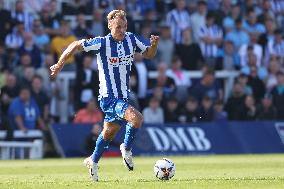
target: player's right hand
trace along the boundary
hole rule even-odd
[[[55,79],[54,78],[56,77],[58,73],[61,69],[61,67],[57,64],[55,64],[51,66],[50,69],[50,74],[51,78]]]

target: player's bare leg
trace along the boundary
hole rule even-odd
[[[120,127],[118,124],[105,122],[104,125],[103,130],[99,136],[96,142],[96,146],[93,154],[89,157],[84,160],[84,163],[89,170],[89,174],[91,179],[94,181],[98,181],[98,162],[102,155],[105,150],[110,142],[115,136],[118,131],[119,131]]]
[[[129,171],[132,171],[134,168],[134,164],[132,158],[132,153],[131,151],[135,136],[138,130],[141,126],[143,122],[143,118],[142,114],[133,107],[131,106],[129,106],[126,110],[124,116],[124,118],[127,122],[126,127],[126,131],[125,135],[124,142],[120,147],[121,153],[122,153],[123,161],[124,164]]]

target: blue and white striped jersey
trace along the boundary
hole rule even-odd
[[[130,90],[129,85],[131,66],[133,62],[135,52],[142,53],[146,50],[148,46],[137,36],[134,34],[126,31],[125,38],[121,41],[115,41],[111,34],[104,37],[96,37],[91,39],[87,39],[82,42],[82,45],[85,51],[94,50],[97,56],[97,60],[99,75],[100,86],[99,93],[99,100],[103,97],[124,98],[128,98]]]
[[[199,37],[200,39],[204,37],[209,37],[213,39],[221,38],[223,37],[223,33],[221,29],[216,25],[209,26],[205,25],[201,27],[199,33]],[[204,57],[209,57],[213,58],[217,57],[218,53],[218,47],[216,44],[212,43],[207,43],[201,40],[200,46],[202,53]]]
[[[272,39],[268,41],[268,45],[267,46],[269,55],[276,55],[280,57],[284,57],[284,40],[282,40],[279,42],[277,42],[273,39]]]

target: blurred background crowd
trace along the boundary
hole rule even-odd
[[[208,121],[247,120],[279,120],[284,119],[284,75],[283,68],[284,46],[283,34],[284,18],[284,0],[278,0],[170,0],[27,0],[0,0],[0,92],[1,129],[17,128],[23,130],[38,128],[45,129],[48,124],[59,121],[60,100],[67,97],[62,92],[63,85],[59,80],[49,80],[49,67],[55,63],[68,44],[77,39],[108,35],[106,15],[110,10],[117,9],[127,10],[128,17],[128,31],[140,34],[147,44],[151,34],[156,34],[160,36],[160,40],[157,55],[153,60],[145,60],[141,55],[137,54],[132,68],[130,83],[132,90],[130,99],[132,104],[144,114],[144,123],[171,123],[175,122],[184,123]],[[70,83],[68,97],[68,121],[78,123],[95,123],[103,121],[103,116],[97,104],[98,86],[98,77],[95,54],[90,53],[78,53],[70,58],[62,72],[75,72],[75,79]],[[216,78],[216,71],[225,70],[238,73],[228,97],[224,96],[224,79]],[[200,71],[202,76],[199,80],[191,78],[187,71]],[[151,71],[155,71],[155,77],[148,77]]]

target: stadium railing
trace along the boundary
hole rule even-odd
[[[43,133],[39,130],[30,130],[26,132],[18,130],[13,132],[13,140],[11,141],[5,141],[5,140],[7,136],[7,131],[0,131],[0,158],[1,160],[6,159],[26,159],[24,158],[33,159],[39,159],[43,158]]]
[[[76,76],[74,72],[62,72],[58,75],[57,80],[59,81],[62,95],[65,97],[59,101],[60,105],[59,115],[61,124],[62,123],[66,123],[68,122],[69,106],[69,97],[68,93],[71,80],[74,80]],[[224,98],[226,101],[231,92],[230,92],[232,88],[234,81],[235,78],[239,75],[239,71],[216,71],[215,75],[217,79],[223,79],[224,81]],[[200,79],[202,76],[202,72],[200,71],[187,71],[186,74],[192,79]],[[156,71],[150,71],[148,75],[149,78],[156,78],[158,74]]]

